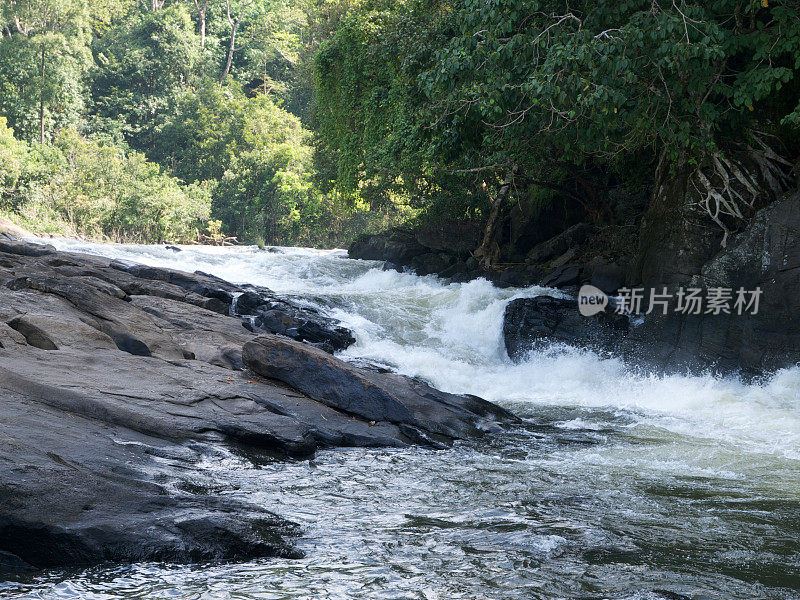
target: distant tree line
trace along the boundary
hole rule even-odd
[[[339,246],[361,231],[384,227],[403,217],[403,201],[373,210],[358,194],[345,196],[326,178],[325,155],[315,152],[313,128],[315,121],[312,57],[338,4],[301,0],[1,0],[0,13],[0,212],[34,229],[129,241],[191,241],[221,224],[223,233],[247,242]]]

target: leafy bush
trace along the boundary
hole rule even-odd
[[[3,142],[0,157],[3,208],[7,213],[16,213],[23,225],[36,232],[61,233],[131,242],[193,241],[210,215],[211,187],[201,184],[183,185],[179,180],[163,173],[159,165],[149,162],[141,153],[124,151],[119,148],[81,137],[73,130],[64,130],[57,136],[53,145],[35,145],[28,147],[9,136],[7,128],[0,128],[0,138]]]

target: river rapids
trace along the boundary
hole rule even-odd
[[[800,598],[800,368],[783,370],[761,381],[748,382],[732,377],[633,374],[622,362],[575,349],[554,348],[514,365],[505,354],[501,332],[504,307],[513,298],[558,292],[543,288],[499,289],[483,279],[461,284],[382,269],[380,263],[347,259],[345,252],[287,248],[272,252],[252,247],[221,248],[105,245],[65,240],[46,240],[59,248],[190,271],[201,270],[234,282],[260,285],[323,308],[353,331],[358,342],[339,356],[347,360],[366,360],[424,380],[447,392],[474,394],[505,406],[525,419],[523,427],[486,440],[458,444],[451,449],[343,449],[321,452],[311,461],[254,463],[220,448],[211,448],[192,477],[217,493],[258,503],[304,527],[299,543],[307,558],[189,566],[152,563],[39,573],[0,584],[0,598],[162,599],[561,599],[638,599],[642,600]]]

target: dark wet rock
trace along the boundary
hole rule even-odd
[[[275,336],[262,336],[244,345],[243,358],[248,368],[262,376],[284,382],[309,397],[330,407],[361,418],[378,422],[387,422],[403,427],[416,429],[425,437],[456,439],[476,435],[481,431],[496,427],[497,423],[513,421],[514,417],[505,410],[473,396],[459,396],[438,391],[423,383],[397,374],[376,372],[351,365],[313,347]]]
[[[688,165],[678,172],[658,173],[661,179],[648,209],[643,215],[639,235],[639,246],[630,277],[631,283],[641,283],[644,287],[680,285],[699,275],[703,265],[719,251],[723,233],[722,229],[710,223],[706,214],[700,207],[702,199],[696,186],[691,183],[689,174],[692,170]]]
[[[485,275],[494,285],[500,288],[517,287],[524,287],[537,284],[540,278],[538,273],[528,270],[506,269],[505,270],[489,273]]]
[[[633,364],[660,371],[713,370],[724,373],[740,371],[748,375],[758,375],[800,363],[800,204],[800,192],[760,210],[746,229],[729,240],[727,246],[699,267],[690,258],[678,265],[653,267],[671,282],[655,288],[657,292],[676,293],[679,288],[699,288],[703,297],[713,288],[722,288],[730,293],[729,312],[709,313],[705,306],[700,315],[678,312],[674,295],[665,313],[661,307],[642,317],[643,322],[627,332],[614,321],[607,322],[611,309],[590,319],[580,316],[574,301],[539,298],[515,300],[507,308],[504,324],[505,343],[510,356],[519,357],[535,345],[549,341],[561,342],[579,347],[598,347],[620,353]],[[758,313],[735,309],[737,290],[752,291],[761,289]],[[610,265],[591,280],[610,289],[619,286],[620,273]],[[685,280],[679,277],[688,269],[695,273]],[[648,306],[646,297],[641,309],[645,312]]]
[[[315,345],[329,353],[345,349],[356,341],[349,329],[334,325],[329,320],[319,315],[287,305],[282,305],[273,303],[259,308],[253,324],[256,329],[270,333],[283,335],[295,340]]]
[[[800,360],[800,227],[800,192],[760,210],[749,226],[741,233],[729,240],[728,245],[702,266],[699,275],[683,285],[704,289],[715,288],[731,289],[734,299],[739,288],[749,291],[761,288],[758,314],[737,314],[732,301],[730,314],[681,314],[674,311],[674,303],[667,315],[652,315],[631,336],[631,353],[636,356],[648,356],[652,362],[663,365],[709,367],[725,372],[740,369],[755,374],[797,364]]]
[[[459,221],[449,221],[435,225],[431,225],[419,228],[415,232],[415,239],[421,246],[435,252],[450,254],[462,258],[468,257],[480,243],[482,232],[480,227],[475,222]]]
[[[583,316],[579,311],[576,299],[567,299],[548,296],[540,296],[531,298],[522,298],[511,301],[506,307],[503,324],[504,343],[509,357],[515,360],[522,359],[531,349],[540,349],[553,343],[559,343],[581,348],[587,347],[603,351],[612,351],[618,349],[620,341],[630,328],[629,319],[610,310],[591,317]]]
[[[509,257],[508,261],[491,269],[484,269],[471,254],[479,245],[482,233],[480,227],[470,222],[451,222],[434,227],[430,226],[413,230],[393,230],[360,238],[349,249],[350,258],[386,261],[386,268],[398,270],[409,268],[419,275],[436,275],[454,282],[464,282],[484,277],[500,287],[522,287],[539,283],[555,287],[579,285],[585,273],[581,265],[575,263],[578,259],[582,245],[594,229],[585,223],[579,223],[545,241],[540,241],[541,231],[529,236],[517,228],[511,235],[514,240],[503,246],[502,254]],[[528,252],[533,240],[540,242]]]
[[[250,332],[262,332],[283,335],[292,339],[313,344],[331,353],[347,348],[355,342],[355,338],[347,328],[337,325],[335,321],[323,315],[317,310],[290,298],[277,296],[265,289],[247,290],[235,298],[231,309],[232,313],[243,317],[243,324]]]
[[[173,285],[200,296],[218,300],[229,307],[240,291],[238,287],[223,280],[199,273],[190,273],[169,269],[154,267],[132,263],[128,261],[116,260],[109,263],[112,268],[125,272],[139,279],[146,279],[165,282]]]
[[[201,457],[187,448],[169,445],[157,436],[144,434],[93,415],[66,411],[38,397],[30,381],[3,368],[0,380],[0,409],[3,437],[0,447],[0,560],[0,570],[15,571],[49,567],[81,566],[110,561],[190,561],[220,559],[245,559],[256,556],[299,556],[290,543],[297,528],[262,508],[210,495],[190,495],[173,491],[185,476],[190,478],[192,463]],[[169,457],[172,467],[165,469],[155,456]]]
[[[555,268],[559,268],[568,264],[575,261],[579,251],[578,247],[571,247],[557,258],[549,262],[549,267]]]
[[[37,569],[17,556],[8,552],[0,551],[0,574],[5,573],[20,573],[36,571]]]
[[[424,227],[413,231],[395,229],[373,235],[362,236],[351,245],[348,251],[349,258],[386,261],[395,270],[402,271],[402,267],[408,267],[420,275],[436,274],[446,278],[475,269],[465,269],[461,267],[479,243],[480,230],[473,223],[461,222],[452,222],[435,226]],[[474,276],[481,275],[475,272]]]
[[[374,235],[365,235],[353,242],[348,250],[348,255],[352,258],[370,260],[387,261],[403,265],[409,264],[411,259],[424,253],[426,249],[417,241],[413,232],[397,229]]]
[[[582,270],[580,265],[562,265],[544,276],[540,281],[540,285],[546,287],[562,288],[579,284],[581,280],[581,276]]]
[[[262,294],[252,291],[246,291],[236,298],[233,310],[236,314],[243,315],[255,315],[258,308],[266,303],[265,299]]]
[[[591,272],[589,283],[607,294],[616,294],[619,288],[623,286],[625,282],[626,274],[625,269],[614,263],[598,262],[590,266]]]
[[[410,265],[418,275],[425,276],[423,275],[439,274],[445,271],[456,262],[455,257],[446,253],[440,252],[428,252],[411,258]]]
[[[50,245],[29,244],[25,242],[16,240],[4,240],[0,239],[0,253],[14,254],[24,256],[32,256],[30,257],[44,256],[55,252],[55,248]]]
[[[38,326],[24,315],[12,319],[8,321],[7,325],[21,334],[24,338],[26,343],[34,347],[44,350],[57,350],[58,348],[50,337],[41,327]]]
[[[26,238],[35,237],[32,233],[16,225],[4,218],[0,217],[0,241],[10,241],[21,240]]]
[[[201,272],[189,273],[134,264],[119,260],[111,262],[111,267],[133,276],[139,283],[126,282],[124,289],[134,295],[155,295],[186,302],[224,314],[231,313],[245,317],[243,324],[248,330],[280,334],[298,340],[316,344],[330,352],[344,349],[355,342],[351,332],[315,310],[284,297],[280,297],[263,288],[240,287]]]
[[[249,298],[262,327],[268,314],[289,334],[323,345],[331,344],[330,331],[339,336],[339,348],[352,342],[349,331],[336,327],[319,311],[276,296],[267,290],[243,288],[201,273],[187,273],[49,249],[14,241],[0,245],[0,570],[91,564],[106,561],[188,561],[298,555],[291,542],[297,528],[267,510],[196,490],[190,480],[207,450],[221,443],[248,456],[309,457],[320,447],[438,445],[444,439],[477,433],[484,410],[487,422],[495,416],[490,405],[476,399],[452,400],[416,383],[406,385],[419,390],[412,416],[422,418],[426,401],[439,422],[426,428],[406,419],[375,421],[303,392],[301,382],[267,380],[246,372],[241,350],[255,339],[238,316],[228,314],[234,298]],[[317,376],[300,352],[294,366],[310,380]],[[357,373],[344,370],[356,383],[341,375],[340,385],[359,386]],[[274,337],[338,362],[319,349]],[[317,395],[322,388],[306,388]]]
[[[396,264],[389,261],[386,261],[382,267],[383,272],[384,271],[391,271],[402,272],[402,268],[401,266]]]
[[[441,271],[438,275],[444,278],[449,278],[454,281],[465,278],[469,273],[469,269],[464,261],[456,261],[448,267]]]

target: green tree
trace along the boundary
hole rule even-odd
[[[297,240],[306,218],[314,220],[315,208],[320,206],[320,193],[316,188],[311,132],[304,128],[298,118],[276,105],[269,96],[259,95],[248,98],[236,84],[222,86],[213,84],[185,94],[177,106],[174,118],[163,128],[153,155],[160,163],[170,165],[177,176],[188,182],[220,181],[214,193],[213,216],[222,221],[227,232],[244,240],[264,240],[273,243],[287,243]]]
[[[92,93],[91,126],[94,131],[104,133],[117,140],[123,140],[132,148],[146,152],[152,150],[160,131],[174,110],[177,100],[189,87],[197,82],[198,67],[202,59],[199,40],[186,7],[177,4],[152,12],[143,12],[135,16],[132,22],[121,22],[94,43],[94,49],[97,65],[92,77],[91,86]]]
[[[81,137],[74,129],[64,129],[56,137],[52,145],[36,144],[29,149],[9,135],[11,131],[3,127],[0,131],[0,139],[3,143],[0,152],[0,209],[16,214],[29,229],[42,232],[48,231],[130,242],[193,241],[210,217],[211,192],[209,185],[195,184],[187,186],[163,172],[159,165],[148,161],[141,153],[124,151],[120,148]]]
[[[322,132],[339,161],[340,182],[354,189],[384,172],[387,185],[399,169],[405,186],[414,178],[431,178],[451,189],[473,187],[475,204],[483,202],[482,188],[493,201],[480,256],[489,264],[496,258],[490,250],[496,214],[507,210],[514,192],[532,184],[562,190],[567,180],[575,182],[588,217],[601,221],[611,218],[598,184],[588,175],[624,172],[647,156],[656,190],[667,190],[678,206],[700,206],[725,232],[788,184],[779,147],[788,155],[797,154],[797,107],[800,85],[794,75],[800,64],[800,5],[795,1],[717,0],[705,3],[630,0],[589,2],[506,0],[422,1],[401,3],[364,2],[351,6],[316,59]],[[663,185],[670,180],[683,181],[679,187]],[[667,200],[654,196],[654,205]]]
[[[0,117],[0,209],[7,210],[16,209],[20,203],[20,192],[19,187],[21,178],[23,174],[29,150],[25,143],[16,139],[13,134],[13,130],[8,127],[5,117]]]
[[[82,0],[4,0],[0,6],[0,18],[4,35],[0,36],[0,113],[4,114],[18,134],[28,140],[37,139],[43,144],[48,134],[61,126],[78,123],[83,105],[83,77],[92,62],[88,46],[90,40],[86,2]]]

